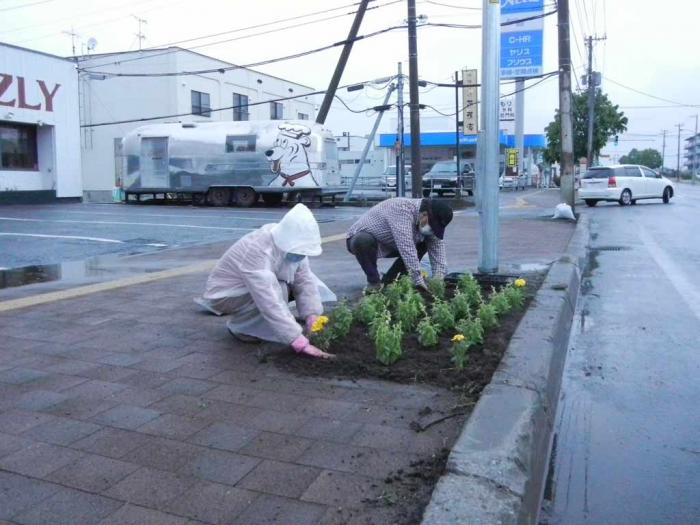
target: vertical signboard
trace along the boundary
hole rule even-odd
[[[478,75],[476,69],[463,70],[462,80],[463,79],[463,133],[466,134],[476,134],[478,131]]]
[[[501,0],[501,46],[500,67],[501,79],[514,78],[523,78],[542,75],[543,71],[543,50],[544,0]]]
[[[502,97],[500,100],[500,104],[499,119],[501,122],[508,121],[515,121],[515,113],[514,100],[512,96],[507,97]]]

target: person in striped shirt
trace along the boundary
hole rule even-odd
[[[443,238],[445,229],[452,219],[453,212],[450,206],[443,202],[429,198],[415,199],[396,197],[384,201],[374,206],[349,228],[346,243],[349,252],[355,256],[366,276],[369,287],[378,287],[382,284],[388,284],[401,275],[408,273],[417,287],[425,288],[426,284],[420,270],[420,261],[427,252],[434,276],[444,276],[447,271],[447,263]],[[377,266],[377,259],[381,258],[398,258],[386,274],[381,279]]]

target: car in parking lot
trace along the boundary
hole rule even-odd
[[[519,189],[525,189],[525,182],[526,178],[525,176],[511,175],[502,174],[499,178],[499,189],[509,188],[517,191]]]
[[[461,175],[458,177],[456,161],[440,161],[435,163],[427,173],[423,177],[423,193],[424,197],[428,197],[435,192],[440,197],[447,193],[452,193],[456,194],[458,190],[467,192],[471,196],[474,191],[475,174],[472,167],[469,163],[462,165],[461,170]]]
[[[583,199],[587,206],[594,207],[599,201],[617,202],[623,206],[636,204],[639,199],[661,199],[665,203],[669,203],[675,192],[674,184],[668,179],[651,169],[640,165],[625,164],[621,165],[593,167],[586,171],[581,178],[578,194]]]
[[[383,191],[396,192],[397,188],[397,176],[396,178],[397,169],[397,165],[390,165],[385,168],[383,175]],[[406,164],[405,167],[405,189],[409,191],[412,187],[412,174],[411,165]]]

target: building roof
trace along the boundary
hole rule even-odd
[[[0,42],[0,46],[16,49],[22,51],[33,53],[41,55],[58,60],[70,62],[74,62],[74,58],[63,57],[40,51],[11,44],[3,42]]]
[[[299,86],[313,91],[315,88],[280,77],[235,64],[227,61],[184,48],[177,46],[170,46],[162,48],[153,48],[141,50],[125,51],[84,55],[79,55],[71,58],[79,61],[84,60],[88,60],[96,58],[124,55],[151,53],[163,54],[167,53],[184,52],[192,54],[230,66],[232,66],[255,73],[298,85]],[[108,64],[102,64],[106,66]]]

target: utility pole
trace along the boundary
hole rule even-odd
[[[524,102],[525,96],[525,79],[521,77],[515,79],[515,145],[518,152],[518,159],[516,167],[518,177],[523,176],[524,156],[524,126],[525,106]]]
[[[569,0],[559,0],[558,7],[558,34],[559,56],[559,100],[561,152],[560,159],[560,181],[561,197],[563,201],[574,209],[575,201],[573,143],[573,130],[571,100],[571,63],[569,25]]]
[[[663,134],[662,149],[662,163],[661,170],[662,176],[664,172],[665,160],[666,140],[666,136],[667,130],[662,130]]]
[[[682,126],[682,122],[681,124],[677,124],[676,127],[678,127],[678,138],[677,157],[677,181],[680,181],[680,141]]]
[[[340,56],[333,75],[316,118],[316,123],[320,124],[324,124],[341,78],[358,32],[363,18],[368,6],[369,0],[361,0],[360,4],[356,12],[354,20]]]
[[[391,106],[388,104],[393,91],[397,87],[392,83],[389,87],[382,106],[377,106],[374,108],[378,113],[374,124],[370,134],[368,137],[359,162],[356,166],[351,183],[344,197],[344,202],[349,202],[353,192],[357,180],[364,166],[365,160],[369,151],[370,147],[374,143],[374,138],[381,122],[384,112],[388,110]]]
[[[399,197],[404,197],[406,193],[405,168],[404,143],[404,101],[403,97],[404,79],[402,71],[402,63],[398,62],[397,89],[397,109],[398,113],[397,126],[398,158],[397,167],[397,193]]]
[[[411,150],[412,190],[412,197],[417,198],[422,197],[422,177],[420,131],[420,117],[418,79],[417,34],[416,27],[417,21],[415,0],[407,0],[408,10],[408,17],[407,21],[408,29],[409,67],[409,96],[410,116]]]
[[[492,0],[482,0],[482,47],[481,130],[479,136],[478,152],[480,168],[477,172],[477,180],[481,179],[479,186],[479,208],[481,232],[478,270],[482,273],[497,273],[499,265],[499,190],[498,186],[500,145],[499,140],[500,72],[500,3]]]
[[[607,37],[597,37],[589,36],[586,40],[586,44],[588,48],[587,86],[588,90],[588,119],[587,142],[587,167],[591,167],[593,160],[593,136],[595,117],[595,103],[597,83],[593,71],[593,42],[605,40]]]
[[[142,30],[142,25],[147,24],[147,20],[141,18],[135,15],[131,15],[137,20],[138,24],[138,33],[134,35],[136,36],[138,40],[139,50],[142,50],[142,44],[146,37]]]
[[[457,188],[458,196],[460,195],[461,183],[462,180],[460,168],[460,118],[459,95],[459,90],[463,82],[460,83],[459,76],[459,72],[455,70],[455,127],[455,141],[456,157],[457,179]]]

